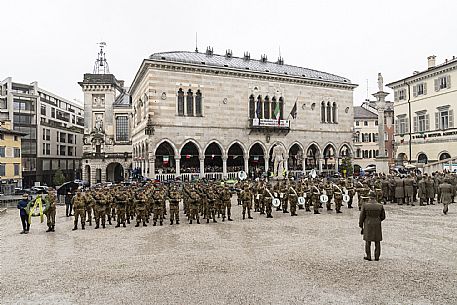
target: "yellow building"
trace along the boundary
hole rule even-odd
[[[21,153],[21,137],[26,134],[12,130],[10,121],[2,121],[0,127],[0,192],[6,195],[13,194],[16,187],[22,187]]]

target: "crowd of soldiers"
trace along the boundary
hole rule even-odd
[[[136,227],[145,226],[152,221],[152,226],[163,225],[168,215],[170,225],[179,224],[181,208],[189,224],[195,223],[200,224],[200,220],[217,223],[217,219],[231,221],[232,196],[236,196],[238,205],[242,205],[242,219],[253,219],[251,210],[272,219],[274,210],[296,216],[299,209],[319,215],[322,208],[330,212],[342,213],[342,207],[353,208],[353,200],[356,195],[359,210],[368,199],[370,191],[375,192],[377,202],[385,204],[389,203],[404,204],[414,206],[419,198],[419,205],[433,205],[435,198],[444,205],[443,214],[448,213],[448,204],[454,201],[457,179],[455,175],[440,173],[431,174],[417,175],[411,174],[404,176],[385,175],[381,174],[353,179],[307,178],[295,180],[268,181],[264,180],[246,180],[231,184],[218,181],[177,182],[164,184],[151,182],[126,186],[119,185],[109,188],[92,188],[85,190],[78,190],[73,198],[74,224],[73,230],[77,230],[79,222],[82,229],[95,222],[95,229],[103,228],[116,222],[115,227],[124,227],[132,222]],[[49,201],[48,232],[54,231],[55,221],[55,196],[51,193],[46,196],[45,201]]]

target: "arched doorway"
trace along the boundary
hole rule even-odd
[[[424,153],[420,153],[418,156],[418,163],[427,164],[428,162],[428,158]]]
[[[227,168],[227,172],[238,172],[242,170],[244,170],[244,155],[243,150],[240,144],[238,143],[233,143],[230,147],[228,151]]]
[[[102,171],[100,168],[97,168],[96,170],[95,181],[96,183],[100,183],[102,182],[101,178],[102,174],[101,175]]]
[[[439,157],[440,162],[441,161],[444,160],[449,159],[451,158],[450,154],[446,152],[442,153],[441,153]]]
[[[289,149],[288,170],[293,171],[302,171],[303,169],[303,159],[304,157],[302,148],[296,143]]]
[[[220,147],[217,143],[213,142],[212,143],[208,145],[204,152],[205,156],[204,163],[204,172],[206,173],[223,172],[222,151]]]
[[[329,144],[324,148],[323,154],[324,162],[323,166],[323,170],[327,171],[328,172],[335,171],[335,162],[336,164],[335,155],[335,148],[333,145]]]
[[[87,182],[90,187],[91,181],[91,169],[89,165],[85,165],[84,169],[85,177],[86,180],[84,181]]]
[[[396,163],[398,164],[396,165],[403,166],[405,161],[407,161],[407,155],[404,153],[399,153],[397,157]]]
[[[170,143],[164,140],[157,148],[155,152],[155,173],[160,174],[175,173],[175,165],[174,150]]]
[[[320,151],[316,144],[312,144],[307,150],[306,155],[306,161],[305,159],[306,165],[305,163],[306,170],[318,169],[318,167],[319,155]]]
[[[262,147],[259,143],[256,143],[250,148],[249,153],[249,176],[253,178],[260,177],[265,171],[265,166],[264,151]]]
[[[116,162],[115,162],[108,164],[108,165],[106,169],[106,181],[109,182],[118,183],[124,180],[124,171],[123,167],[120,163]]]
[[[199,151],[195,143],[191,142],[189,142],[185,144],[181,150],[180,169],[181,173],[199,173],[200,171]]]

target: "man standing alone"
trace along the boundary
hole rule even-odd
[[[363,258],[366,260],[371,261],[371,241],[375,242],[375,260],[378,261],[380,256],[381,250],[382,232],[381,223],[385,218],[385,213],[383,205],[376,202],[376,195],[374,192],[370,192],[370,198],[369,202],[363,205],[360,213],[359,222],[359,226],[362,230],[363,238],[365,241],[365,248],[366,256]]]

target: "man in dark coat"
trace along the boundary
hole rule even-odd
[[[378,261],[380,256],[381,250],[380,242],[382,241],[382,232],[381,223],[385,218],[385,213],[383,205],[376,202],[376,195],[374,192],[370,192],[370,198],[369,202],[364,204],[360,213],[359,222],[359,226],[362,230],[363,238],[366,242],[365,247],[366,256],[363,258],[366,260],[371,261],[371,241],[375,242],[375,260]]]
[[[20,216],[23,229],[23,231],[19,234],[27,234],[29,231],[30,227],[30,223],[28,222],[29,216],[27,209],[28,203],[29,202],[28,198],[28,194],[24,194],[22,197],[22,198],[17,205],[17,209],[21,210],[20,211]]]

